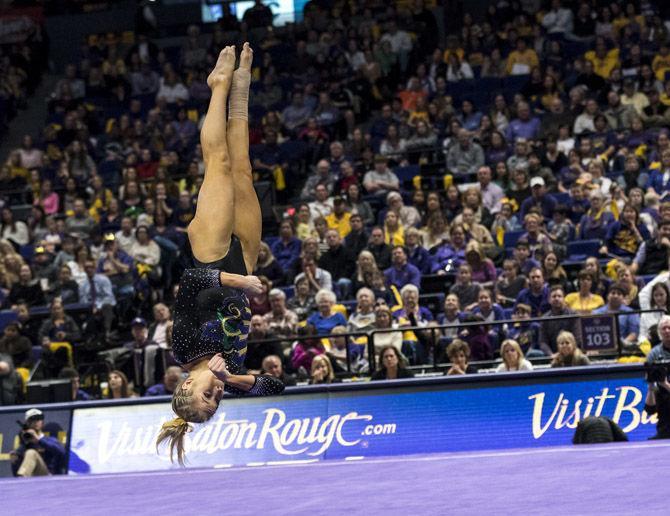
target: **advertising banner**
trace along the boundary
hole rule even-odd
[[[631,440],[645,440],[655,433],[655,419],[643,412],[646,385],[642,378],[591,379],[563,381],[551,378],[542,383],[465,385],[443,384],[403,389],[325,393],[267,398],[224,399],[214,418],[187,435],[187,465],[193,467],[217,467],[331,459],[355,459],[363,457],[543,446],[570,444],[578,421],[589,414],[609,416],[622,427]],[[179,467],[169,462],[166,450],[156,453],[155,439],[162,423],[173,417],[168,402],[145,405],[74,409],[70,470],[74,474],[156,470]]]
[[[19,446],[19,432],[22,430],[17,421],[24,421],[25,406],[22,410],[4,411],[0,412],[0,477],[12,477],[10,457],[10,452]],[[44,434],[55,436],[66,446],[70,419],[71,410],[67,409],[61,409],[55,410],[41,407],[45,417]]]

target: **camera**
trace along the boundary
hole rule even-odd
[[[27,425],[18,421],[17,422],[21,428],[21,430],[19,433],[19,439],[22,445],[28,449],[37,447],[33,443],[33,435],[27,431],[30,427]]]
[[[662,382],[670,377],[670,361],[660,361],[649,364],[645,364],[645,374],[646,382],[652,383]]]

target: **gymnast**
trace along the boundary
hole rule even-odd
[[[243,365],[251,315],[247,295],[261,293],[262,285],[257,277],[248,275],[256,264],[261,235],[261,211],[253,185],[249,153],[248,118],[248,99],[253,52],[246,42],[241,52],[239,67],[234,69],[236,58],[234,45],[222,50],[208,80],[212,95],[201,133],[201,143],[206,172],[198,197],[196,213],[187,230],[195,267],[184,272],[176,299],[172,346],[175,359],[190,373],[173,394],[172,407],[177,417],[163,425],[157,439],[157,445],[168,439],[171,460],[176,447],[178,463],[184,464],[184,442],[191,423],[202,423],[214,416],[224,391],[234,394],[268,395],[281,393],[285,386],[272,376],[246,374]],[[229,117],[225,113],[229,101]]]

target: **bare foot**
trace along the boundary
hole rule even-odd
[[[216,86],[223,85],[228,90],[230,86],[232,79],[236,57],[235,54],[235,46],[226,46],[220,53],[214,68],[208,77],[207,82],[208,86],[213,90]]]
[[[251,70],[251,66],[253,58],[253,51],[250,46],[248,42],[245,42],[242,50],[240,56],[239,68],[236,71],[240,70],[250,72]]]

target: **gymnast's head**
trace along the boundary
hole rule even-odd
[[[190,423],[204,423],[213,417],[218,407],[224,392],[224,383],[220,380],[207,368],[202,368],[197,366],[190,369],[188,377],[174,390],[172,401],[172,408],[177,417],[163,424],[157,439],[157,447],[164,441],[168,441],[170,459],[172,460],[176,451],[178,463],[184,466],[185,444],[185,437],[191,428]],[[208,359],[203,359],[205,366]]]

